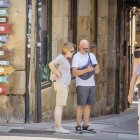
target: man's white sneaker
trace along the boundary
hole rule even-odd
[[[69,130],[65,129],[62,127],[58,128],[55,128],[55,132],[59,133],[63,133],[68,134],[71,132]]]

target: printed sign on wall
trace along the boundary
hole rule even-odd
[[[6,23],[8,20],[6,17],[0,17],[0,23]]]
[[[8,15],[8,8],[0,8],[0,16],[3,17],[7,17]]]
[[[0,7],[9,7],[9,0],[0,0]]]
[[[0,47],[3,47],[4,45],[4,43],[0,42]]]
[[[9,23],[4,24],[0,23],[0,34],[11,34],[12,32],[12,28],[13,24],[9,24]]]
[[[11,66],[0,66],[0,73],[1,77],[3,75],[9,75],[13,73],[14,72],[14,68]]]
[[[4,76],[0,76],[0,82],[4,83],[8,83],[8,75]]]
[[[7,49],[9,48],[3,47],[1,48],[0,49],[0,59],[1,59],[5,60],[2,58],[5,58],[13,55],[12,50]]]
[[[9,5],[9,0],[0,0],[0,95],[3,94],[7,94],[8,92],[8,95],[10,90],[8,82],[8,76],[13,73],[15,69],[11,66],[9,66],[10,62],[6,60],[10,60],[11,59],[12,51],[13,50],[9,50],[7,49],[9,48],[5,47],[7,42],[8,42],[9,33],[10,34],[12,34],[12,28],[13,24],[9,23],[8,22],[8,8],[10,4]]]
[[[9,66],[9,61],[0,61],[0,65]]]
[[[8,84],[7,84],[3,83],[5,84],[0,84],[0,94],[8,94],[9,93],[9,89]]]
[[[8,35],[0,35],[0,42],[7,43],[8,39]]]

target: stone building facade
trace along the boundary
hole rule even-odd
[[[9,8],[9,22],[14,23],[13,28],[13,33],[9,37],[8,43],[6,45],[7,49],[12,49],[13,54],[10,59],[10,64],[16,69],[9,77],[9,84],[13,91],[6,95],[0,95],[0,122],[7,123],[15,123],[36,122],[53,120],[53,113],[55,105],[55,95],[52,84],[49,80],[49,74],[48,63],[60,53],[63,43],[67,41],[71,41],[77,45],[76,51],[78,48],[79,41],[84,38],[88,40],[91,44],[96,42],[97,46],[93,50],[97,57],[97,60],[101,67],[101,73],[95,77],[96,85],[95,103],[91,111],[91,116],[104,115],[114,112],[116,96],[116,57],[116,35],[117,2],[113,0],[41,0],[31,0],[27,1],[19,0],[9,0],[10,5]],[[75,78],[72,77],[67,105],[64,110],[64,119],[75,119],[76,103]],[[117,103],[120,104],[121,101]]]

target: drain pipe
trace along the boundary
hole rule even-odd
[[[32,8],[32,0],[26,0],[26,22],[27,20],[26,25],[27,25],[26,30],[26,81],[25,90],[26,88],[25,95],[25,123],[29,123],[29,107],[30,109],[29,100],[29,84],[30,68],[30,55],[31,41],[30,43],[31,39],[31,24]]]
[[[123,34],[124,34],[123,49],[123,56],[126,60],[127,43],[126,38],[126,11],[125,13],[126,7],[126,1],[124,0],[123,3],[123,12],[124,16],[123,14],[124,20],[124,24],[123,22],[124,26],[124,30],[123,28],[124,31]],[[125,83],[126,79],[126,64],[123,64],[123,86],[122,101],[122,110],[123,112],[126,108],[126,99],[127,101],[126,92],[126,81]]]
[[[36,121],[37,123],[41,122],[42,118],[41,113],[41,78],[40,74],[41,64],[41,22],[38,21],[41,19],[42,13],[42,1],[40,0],[36,0],[37,8],[37,16],[36,20],[37,26],[36,25],[37,30],[36,35],[37,39],[36,54],[36,83],[35,100],[36,116]]]
[[[117,0],[117,13],[116,28],[116,62],[115,77],[115,82],[116,80],[115,89],[115,97],[114,108],[114,112],[115,114],[119,114],[119,97],[120,99],[119,94],[119,88],[120,88],[119,84],[120,78],[119,79],[120,71],[120,3],[121,5],[120,0]]]

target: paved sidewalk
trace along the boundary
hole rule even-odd
[[[4,124],[0,126],[0,140],[21,140],[25,138],[31,140],[45,140],[43,139],[52,140],[61,140],[66,139],[64,140],[73,139],[78,139],[83,140],[81,139],[88,140],[138,140],[138,127],[137,123],[138,119],[137,112],[137,103],[133,104],[131,108],[126,110],[126,111],[116,115],[116,114],[104,116],[95,117],[90,119],[90,127],[94,128],[96,130],[96,134],[87,133],[81,134],[77,134],[73,132],[74,130],[75,124],[76,126],[75,120],[65,121],[63,121],[63,126],[71,131],[71,133],[69,134],[59,134],[54,132],[54,124],[53,122],[49,122],[34,124]]]

